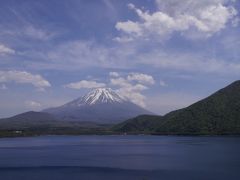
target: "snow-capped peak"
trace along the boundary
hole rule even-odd
[[[83,99],[85,102],[85,103],[89,104],[104,103],[111,102],[109,103],[116,102],[122,102],[123,100],[124,99],[119,96],[119,95],[109,88],[98,88],[90,92],[85,96],[84,95]]]
[[[115,92],[112,89],[108,88],[98,88],[91,91],[85,95],[65,105],[70,106],[74,106],[91,105],[105,103],[120,103],[125,101],[125,99],[120,96]]]

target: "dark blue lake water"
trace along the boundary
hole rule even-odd
[[[15,138],[6,138],[0,139],[0,179],[3,180],[89,180],[186,180],[240,180],[240,137],[193,137],[171,136],[43,136],[41,137]]]

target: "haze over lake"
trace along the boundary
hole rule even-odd
[[[157,180],[161,179],[168,180],[201,179],[231,180],[240,179],[240,158],[239,154],[240,150],[240,137],[195,137],[173,136],[42,136],[40,137],[14,138],[4,138],[0,139],[0,169],[1,179],[8,180],[22,179],[27,180],[38,180],[67,179],[76,180],[74,179],[89,180],[95,179],[104,180],[123,180]]]

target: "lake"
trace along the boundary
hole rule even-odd
[[[240,137],[205,137],[173,136],[140,136],[46,136],[18,138],[0,138],[0,179],[3,180],[89,180],[171,180],[216,180],[240,180]]]

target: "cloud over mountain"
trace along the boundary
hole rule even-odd
[[[130,100],[136,104],[141,105],[139,106],[145,107],[145,101],[146,97],[143,95],[142,91],[147,90],[149,85],[153,85],[155,82],[154,78],[150,75],[141,73],[130,73],[125,77],[121,76],[115,77],[111,77],[110,80],[110,85],[117,87],[116,92],[120,94],[121,96],[125,97]]]
[[[138,73],[134,72],[123,75],[121,73],[115,72],[110,72],[108,78],[106,78],[106,83],[104,82],[97,82],[93,80],[81,80],[77,82],[74,82],[64,85],[64,87],[78,90],[81,89],[90,89],[106,87],[107,86],[114,87],[114,88],[118,94],[127,99],[140,106],[145,107],[145,97],[142,92],[145,90],[149,89],[149,87],[153,85],[155,82],[154,78],[150,75],[142,73]]]
[[[152,76],[150,75],[139,73],[131,73],[127,76],[127,80],[130,81],[136,81],[140,83],[147,84],[154,84],[155,82]]]
[[[65,87],[74,89],[78,89],[87,88],[87,89],[96,88],[104,87],[107,85],[104,83],[99,83],[95,81],[93,81],[81,80],[81,81],[70,83],[64,86]]]

